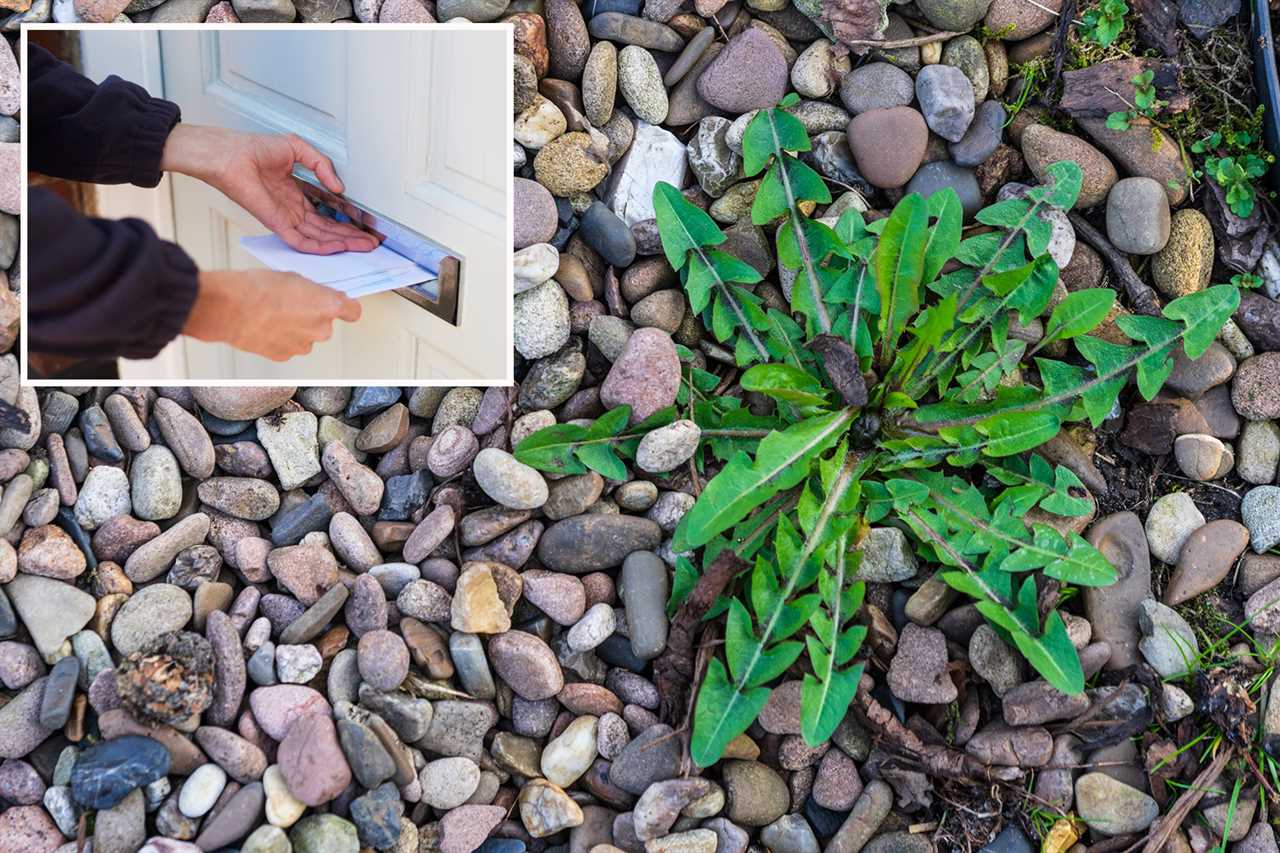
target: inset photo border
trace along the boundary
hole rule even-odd
[[[23,189],[20,262],[23,272],[21,354],[22,382],[40,387],[86,381],[96,385],[510,385],[514,380],[512,235],[513,31],[509,26],[452,23],[393,25],[35,25],[24,27],[20,40]],[[42,117],[43,104],[58,104],[56,114]]]

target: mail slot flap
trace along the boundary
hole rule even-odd
[[[438,276],[435,280],[391,291],[453,325],[458,326],[458,293],[461,275],[461,259],[450,250],[410,228],[349,199],[331,192],[320,186],[308,175],[295,170],[292,177],[318,213],[338,221],[348,222],[380,238],[384,246]]]

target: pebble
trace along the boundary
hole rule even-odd
[[[847,128],[849,146],[858,168],[867,181],[876,187],[890,189],[904,186],[916,172],[924,158],[927,146],[929,130],[921,113],[907,106],[872,109],[855,115],[850,121]]]
[[[547,243],[554,237],[557,226],[557,214],[554,200],[548,190],[535,181],[520,177],[513,178],[514,248],[520,249],[536,244]]]
[[[39,722],[42,727],[52,730],[60,729],[66,724],[70,715],[80,673],[80,662],[75,656],[69,656],[58,661],[53,667],[46,681],[39,713]]]
[[[1022,666],[1019,656],[1007,645],[1003,642],[993,628],[985,624],[977,626],[970,639],[968,647],[969,661],[975,672],[989,684],[997,696],[1002,697],[1021,682]]]
[[[790,802],[790,797],[786,784],[773,769],[758,761],[730,760],[723,763],[722,776],[727,798],[726,816],[735,823],[743,826],[758,827],[766,826],[781,817],[786,811]]]
[[[598,41],[591,47],[583,69],[581,81],[582,99],[586,116],[591,123],[597,126],[604,126],[613,114],[617,90],[618,76],[618,51],[611,41]]]
[[[262,781],[265,799],[265,816],[272,825],[286,829],[294,825],[305,811],[306,805],[297,799],[290,793],[279,766],[272,764],[264,773]]]
[[[854,115],[876,109],[909,106],[914,99],[914,81],[907,72],[889,62],[870,62],[859,66],[841,77],[839,93],[841,102]]]
[[[1091,829],[1106,835],[1119,835],[1142,832],[1148,829],[1159,815],[1159,806],[1149,795],[1102,772],[1089,772],[1077,778],[1075,785],[1077,813]]]
[[[132,511],[138,519],[156,521],[172,518],[180,511],[182,500],[181,473],[177,459],[169,448],[162,445],[153,445],[135,456],[129,474]]]
[[[652,124],[661,124],[666,120],[668,109],[667,92],[662,80],[662,75],[652,54],[646,48],[635,45],[627,45],[617,55],[617,82],[620,93],[637,117]]]
[[[1176,569],[1165,590],[1164,603],[1175,606],[1213,588],[1227,576],[1249,543],[1249,532],[1244,526],[1231,519],[1219,519],[1205,525],[1191,535],[1184,544],[1179,556]]]
[[[51,730],[41,725],[40,718],[46,678],[38,678],[23,689],[0,709],[0,758],[9,759],[24,758],[51,734]]]
[[[93,597],[71,585],[57,580],[26,574],[20,574],[4,587],[4,591],[42,656],[49,657],[59,650],[68,637],[82,629],[95,614],[95,602]]]
[[[512,630],[492,637],[488,649],[489,661],[497,675],[518,695],[527,700],[549,699],[564,687],[564,677],[554,653],[539,637],[522,631]]]
[[[1077,209],[1091,208],[1105,201],[1109,192],[1119,179],[1116,169],[1106,155],[1080,137],[1036,124],[1027,128],[1022,134],[1021,151],[1028,167],[1038,180],[1044,181],[1048,165],[1065,160],[1075,162],[1081,169],[1083,177],[1081,190],[1073,207]]]
[[[183,784],[179,795],[178,806],[183,815],[192,818],[202,817],[212,809],[227,784],[227,773],[216,764],[204,764],[192,773]]]
[[[673,470],[690,459],[696,450],[701,437],[701,430],[693,420],[681,419],[647,433],[641,440],[636,451],[636,464],[643,471],[656,474]]]
[[[654,782],[675,778],[678,774],[681,757],[681,746],[673,740],[671,727],[664,724],[657,724],[644,729],[629,742],[609,767],[608,776],[610,784],[638,797]]]
[[[943,160],[924,164],[907,184],[906,191],[910,193],[917,193],[926,199],[935,192],[949,188],[957,194],[966,218],[971,219],[982,207],[982,194],[975,175],[971,170],[961,167],[952,162]]]
[[[602,11],[589,18],[588,27],[590,35],[597,39],[617,42],[627,45],[636,45],[661,52],[674,53],[680,51],[684,44],[683,38],[670,27],[657,21],[652,21],[615,11]]]
[[[1130,177],[1117,181],[1107,195],[1106,214],[1106,230],[1109,238],[1119,251],[1151,256],[1163,249],[1169,239],[1171,227],[1169,201],[1162,186],[1155,180],[1145,177]]]
[[[589,514],[557,521],[545,530],[538,542],[537,555],[547,568],[573,574],[581,574],[613,568],[622,563],[632,552],[656,549],[662,542],[662,532],[656,523],[646,518],[621,515]]]
[[[734,114],[741,114],[754,109],[770,108],[776,105],[787,91],[788,78],[787,61],[776,43],[760,29],[748,28],[732,38],[697,79],[697,93],[713,106]]]
[[[592,138],[587,133],[572,131],[557,137],[542,147],[534,158],[533,167],[537,181],[555,196],[566,197],[592,190],[608,175],[608,166],[599,152],[595,150]]]
[[[949,65],[929,65],[920,70],[915,79],[915,91],[926,123],[932,131],[950,142],[960,142],[975,116],[975,95],[973,85],[960,69]]]
[[[1172,299],[1203,290],[1209,283],[1214,260],[1215,244],[1212,227],[1204,214],[1193,208],[1185,208],[1174,213],[1171,219],[1169,238],[1164,247],[1152,259],[1152,277],[1157,290]]]
[[[666,566],[658,556],[650,551],[637,548],[627,555],[622,564],[621,584],[632,651],[639,659],[648,660],[659,655],[666,646],[668,623],[666,612],[667,588],[668,584]],[[608,536],[607,528],[599,532]],[[603,526],[596,524],[597,530]]]
[[[80,752],[72,769],[70,783],[73,797],[80,806],[92,809],[106,809],[117,805],[135,790],[165,776],[170,771],[170,753],[159,741],[136,735],[127,735],[102,742]]]
[[[1174,453],[1180,469],[1190,478],[1197,481],[1207,481],[1226,475],[1234,465],[1234,456],[1225,444],[1213,436],[1204,434],[1188,434],[1176,437],[1174,444]]]
[[[410,659],[408,647],[400,636],[388,630],[373,630],[360,637],[357,650],[359,671],[364,682],[379,690],[390,691],[399,687],[409,673]]]
[[[480,767],[471,759],[464,757],[448,757],[429,762],[423,768],[419,776],[422,786],[422,802],[439,809],[452,809],[462,805],[471,797],[480,783],[481,774]]]
[[[1280,633],[1280,607],[1276,607],[1280,600],[1280,583],[1272,581],[1256,591],[1245,602],[1244,613],[1252,628],[1259,633],[1268,634]]]
[[[520,818],[526,830],[535,838],[543,838],[582,824],[584,820],[582,808],[563,790],[549,781],[538,779],[529,782],[521,789],[518,800]]]
[[[256,423],[258,440],[267,452],[281,488],[287,491],[298,487],[321,472],[318,444],[318,420],[312,412],[290,412],[259,418]]]
[[[313,645],[278,645],[275,650],[275,673],[280,682],[290,684],[305,684],[311,681],[319,672],[323,664],[319,651]]]
[[[85,571],[87,564],[86,557],[67,533],[52,524],[28,529],[23,535],[16,554],[16,569],[24,573],[71,582]]]
[[[130,488],[128,476],[123,470],[105,465],[100,465],[91,469],[80,488],[74,507],[76,521],[86,530],[93,530],[112,517],[131,513]]]
[[[1232,385],[1231,400],[1237,412],[1245,419],[1259,421],[1280,418],[1280,353],[1265,352],[1242,361],[1235,373]]]
[[[559,265],[559,254],[555,247],[548,243],[538,243],[516,251],[512,257],[515,293],[519,293],[541,284],[554,276]]]
[[[299,719],[290,726],[278,749],[278,760],[283,778],[290,792],[300,801],[310,806],[318,806],[337,797],[351,781],[351,772],[340,746],[332,719],[323,714],[310,714]]]
[[[597,756],[597,716],[584,715],[575,719],[559,735],[548,742],[541,755],[540,764],[541,773],[547,779],[562,788],[567,788],[585,774]]]
[[[1280,486],[1256,486],[1247,492],[1239,507],[1242,521],[1249,532],[1251,546],[1255,552],[1261,554],[1280,544]]]
[[[480,488],[496,502],[511,509],[536,509],[546,502],[548,495],[547,483],[536,470],[518,461],[510,454],[497,448],[485,448],[478,453],[473,463],[473,473]]]
[[[631,264],[636,255],[635,240],[625,222],[601,202],[593,202],[583,214],[580,220],[580,232],[583,239],[609,263],[618,267],[625,267]]]
[[[289,832],[289,840],[292,846],[293,853],[357,853],[360,847],[357,830],[354,824],[334,814],[313,814],[299,821]]]
[[[599,603],[592,606],[578,622],[572,626],[566,636],[566,640],[570,648],[577,652],[587,652],[597,647],[615,631],[616,625],[613,607],[605,603]],[[663,645],[665,648],[665,630],[663,636]]]
[[[1194,632],[1182,616],[1164,604],[1149,599],[1142,602],[1139,608],[1139,624],[1143,637],[1138,647],[1149,664],[1164,678],[1171,678],[1183,675],[1188,672],[1188,666],[1194,669],[1199,652],[1199,644]]]
[[[463,805],[448,812],[440,821],[438,843],[441,853],[469,853],[478,849],[492,830],[506,818],[507,808],[500,806],[478,805]]]
[[[890,664],[888,682],[895,695],[905,701],[929,704],[945,704],[955,700],[957,690],[946,669],[947,659],[945,636],[938,630],[910,623],[903,628],[899,637],[897,650]]]
[[[1190,496],[1184,492],[1174,492],[1162,496],[1153,503],[1146,520],[1144,528],[1151,554],[1160,560],[1171,565],[1177,562],[1179,553],[1188,538],[1205,524],[1205,519]]]
[[[191,618],[193,611],[191,596],[180,587],[165,583],[156,583],[140,589],[121,606],[111,624],[111,642],[120,655],[129,655],[166,633],[181,630]]]
[[[517,294],[514,305],[513,322],[515,347],[525,358],[535,359],[550,355],[560,349],[569,339],[569,304],[563,290],[553,279]]]

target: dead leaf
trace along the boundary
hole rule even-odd
[[[1204,212],[1210,220],[1217,238],[1218,256],[1224,264],[1239,272],[1251,272],[1263,254],[1266,243],[1275,232],[1275,228],[1263,217],[1261,204],[1256,202],[1250,217],[1242,218],[1230,211],[1225,200],[1225,192],[1215,181],[1205,181]]]
[[[851,346],[841,338],[828,334],[821,334],[815,338],[805,346],[817,354],[832,383],[840,393],[846,404],[855,407],[860,407],[866,404],[868,397],[865,379],[860,370],[858,357]]]
[[[845,43],[883,39],[888,23],[886,11],[888,0],[820,0],[821,19],[829,25],[836,40]],[[868,47],[854,47],[854,53],[862,54],[868,51]]]
[[[678,729],[683,723],[687,705],[688,692],[694,680],[696,641],[704,615],[734,577],[750,566],[730,550],[723,550],[700,577],[687,597],[678,608],[670,624],[666,649],[654,662],[654,679],[660,695],[660,717]]]

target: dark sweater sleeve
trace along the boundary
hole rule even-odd
[[[28,345],[33,352],[89,358],[151,358],[181,331],[198,291],[197,267],[180,247],[160,239],[146,223],[138,219],[110,220],[84,217],[49,190],[31,189],[28,200]]]
[[[159,167],[165,141],[181,117],[178,105],[149,95],[144,88],[114,76],[97,85],[37,45],[30,43],[28,59],[28,111],[24,118],[27,124],[29,169],[40,173],[64,179],[106,184],[129,183],[144,187],[156,187],[162,175]]]

